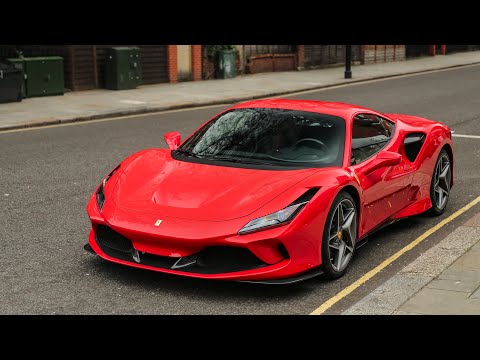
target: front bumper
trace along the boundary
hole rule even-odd
[[[213,266],[199,266],[197,262],[189,266],[182,267],[181,270],[172,268],[182,257],[170,257],[140,252],[140,257],[139,262],[134,260],[134,251],[126,252],[103,251],[98,242],[92,228],[89,238],[89,244],[94,253],[106,260],[124,265],[166,273],[206,279],[245,280],[251,280],[267,278],[277,278],[272,274],[280,271],[286,267],[291,260],[285,259],[273,265],[264,264],[257,258],[251,255],[256,262],[251,261],[252,269],[236,271],[234,270],[244,264],[233,263],[224,262],[222,269],[220,262],[212,259]],[[222,256],[220,251],[217,256]],[[201,251],[198,257],[202,257]],[[207,258],[212,258],[212,256],[207,256]]]
[[[103,259],[128,266],[172,274],[197,278],[279,283],[292,281],[279,281],[279,279],[295,278],[302,274],[319,274],[321,242],[317,235],[324,229],[314,222],[307,225],[289,225],[244,235],[232,234],[230,229],[239,229],[246,223],[245,219],[220,222],[211,222],[169,218],[164,217],[160,227],[153,226],[157,220],[155,216],[117,207],[107,200],[101,214],[98,210],[93,196],[86,208],[92,224],[88,242],[92,250]],[[116,245],[102,240],[102,233],[104,229],[109,229],[127,241]],[[195,260],[192,264],[188,264],[191,260]]]

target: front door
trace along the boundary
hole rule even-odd
[[[352,129],[352,146],[351,169],[356,175],[363,190],[364,212],[360,220],[360,234],[366,233],[405,207],[410,203],[408,194],[413,174],[413,169],[408,161],[404,159],[397,165],[378,169],[370,173],[366,172],[371,162],[375,160],[375,155],[382,150],[397,151],[391,141],[394,132],[395,124],[379,116],[372,114],[360,114],[355,116]]]

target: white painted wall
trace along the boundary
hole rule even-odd
[[[178,81],[190,81],[191,79],[192,68],[191,61],[191,45],[177,45],[177,54],[178,76]]]

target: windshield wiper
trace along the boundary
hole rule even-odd
[[[215,160],[229,162],[248,164],[262,165],[266,165],[273,166],[275,165],[267,162],[266,162],[255,160],[239,158],[226,157],[218,156],[202,156],[185,149],[178,149],[173,151],[177,154],[200,159]]]
[[[176,154],[184,155],[189,157],[198,158],[203,158],[203,156],[198,155],[188,150],[182,149],[177,149],[175,150],[174,150]]]
[[[211,156],[207,158],[209,159],[230,162],[247,164],[264,165],[275,166],[274,164],[262,161],[250,159],[242,158],[220,157],[222,156]]]

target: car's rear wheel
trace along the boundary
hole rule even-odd
[[[430,189],[430,195],[432,204],[432,208],[429,210],[429,214],[433,216],[441,215],[444,211],[448,202],[450,191],[452,175],[451,174],[451,160],[448,152],[444,149],[442,149],[437,160],[435,167]]]
[[[327,277],[331,279],[335,279],[341,277],[346,271],[355,251],[355,245],[357,238],[357,211],[355,202],[350,194],[346,192],[340,192],[335,199],[328,214],[326,224],[324,228],[322,246],[322,261],[323,269]]]

